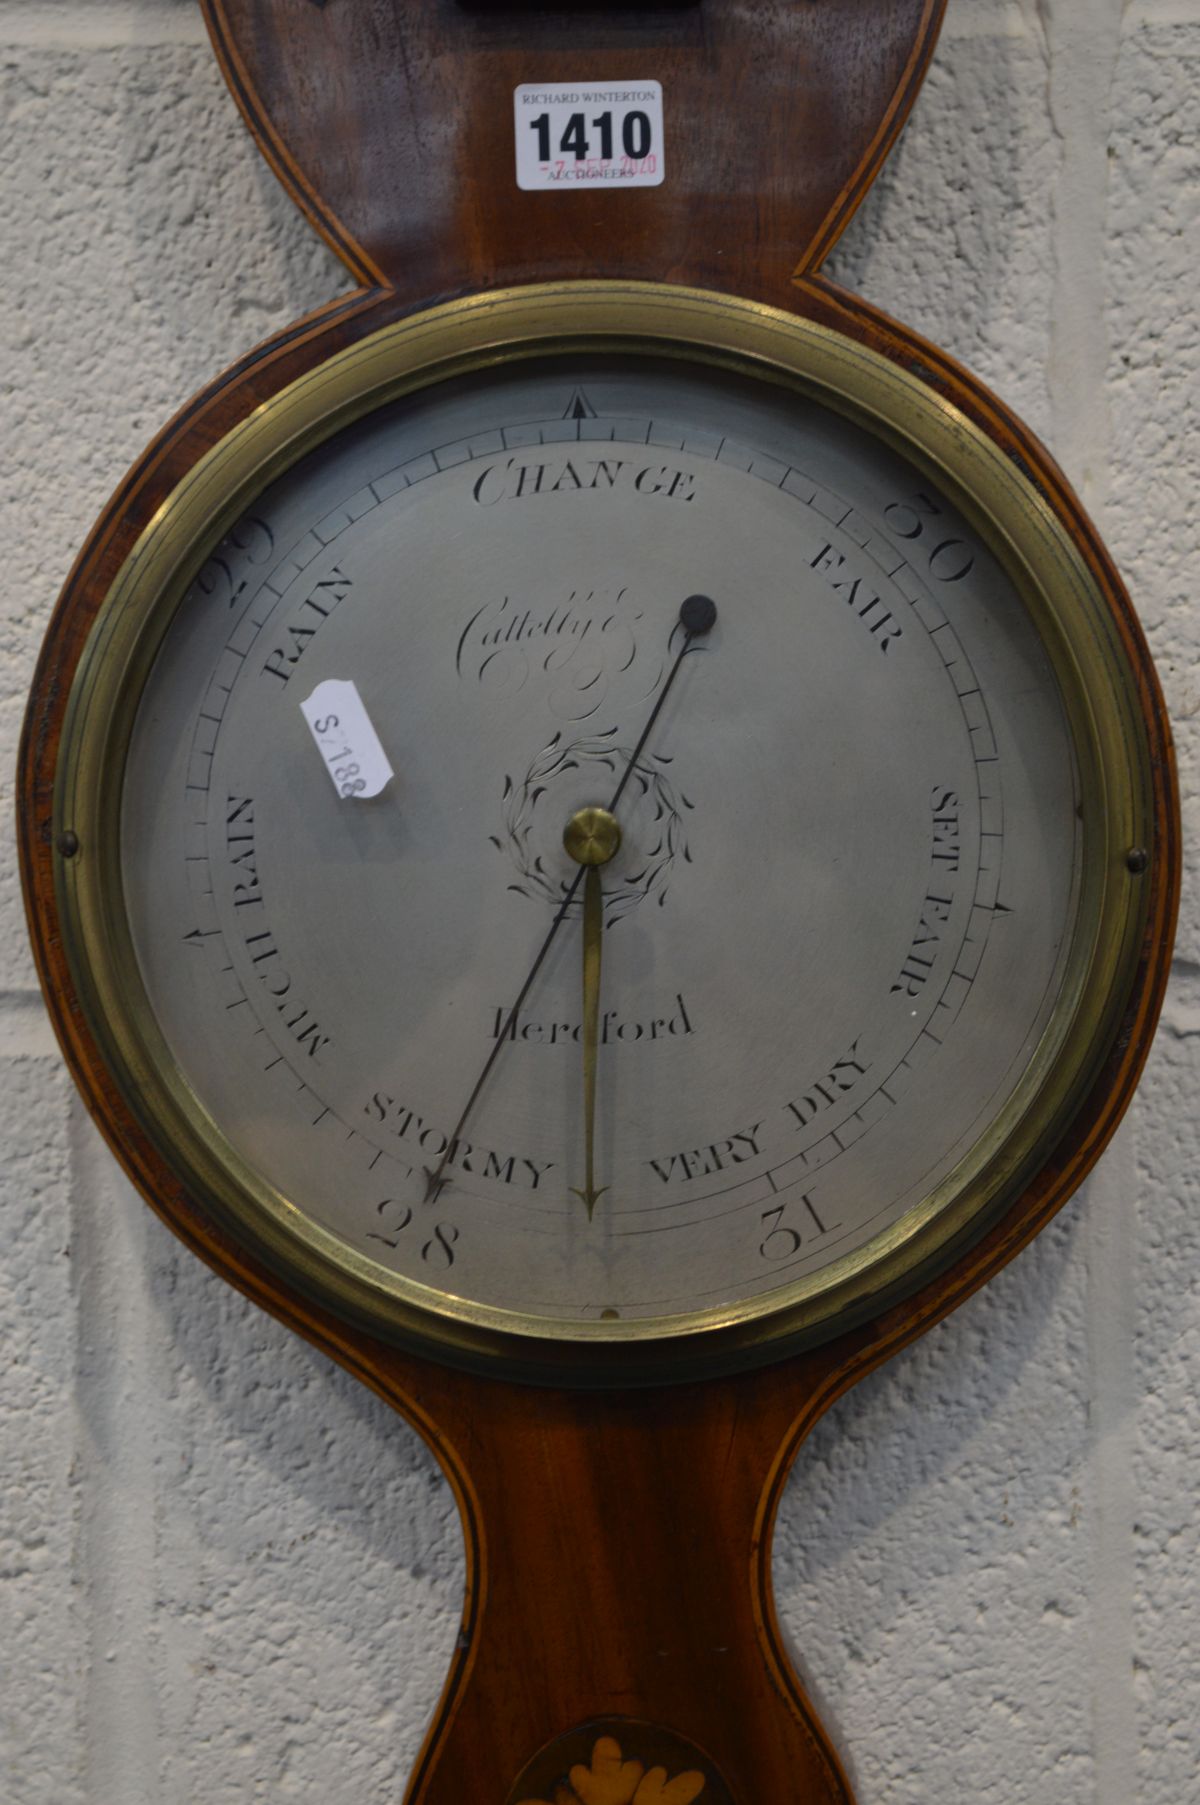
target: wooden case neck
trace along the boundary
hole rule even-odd
[[[912,106],[933,49],[946,0],[697,0],[691,5],[542,6],[434,0],[201,0],[220,65],[259,147],[291,195],[361,284],[390,286],[415,302],[495,286],[582,275],[678,281],[783,302],[793,277],[817,269],[867,191]],[[650,80],[662,82],[667,179],[658,187],[523,193],[515,179],[513,93],[520,83]]]

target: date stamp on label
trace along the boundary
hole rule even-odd
[[[604,83],[523,84],[514,90],[516,177],[520,189],[537,191],[660,186],[665,176],[662,90],[660,82],[647,80]]]

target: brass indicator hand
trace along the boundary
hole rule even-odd
[[[584,1112],[586,1145],[586,1176],[584,1190],[572,1188],[572,1194],[582,1198],[590,1221],[599,1198],[609,1187],[594,1187],[594,1135],[597,1053],[603,930],[603,895],[598,868],[613,858],[621,843],[621,829],[611,811],[589,806],[572,815],[563,836],[567,852],[584,868],[583,971]]]
[[[435,1168],[426,1168],[425,1203],[433,1201],[446,1183],[445,1169],[504,1044],[578,890],[586,868],[582,863],[565,893],[531,967]],[[708,634],[718,617],[715,603],[703,594],[686,597],[679,611],[679,624],[684,628],[684,639],[610,802],[607,812],[612,817],[694,639]]]

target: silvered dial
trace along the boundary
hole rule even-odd
[[[189,1088],[236,1157],[272,1192],[276,1213],[432,1308],[588,1334],[662,1333],[681,1319],[764,1312],[890,1250],[951,1197],[1020,1088],[1061,1004],[1082,885],[1078,774],[1059,684],[1047,650],[1009,576],[940,486],[863,427],[773,384],[663,357],[593,355],[537,359],[429,388],[346,429],[260,493],[199,575],[172,620],[145,686],[125,764],[120,857],[133,945],[151,1008]],[[377,797],[357,795],[349,756],[331,773],[300,706],[325,679],[353,682],[395,774]],[[587,1136],[585,891],[563,832],[581,809],[607,806],[628,769],[616,812],[621,843],[600,873],[602,966]],[[681,650],[680,603],[698,591],[717,602],[716,626],[689,648],[642,752],[635,743]],[[520,987],[558,912],[563,921],[515,1014]]]

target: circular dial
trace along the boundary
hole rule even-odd
[[[1094,928],[1083,823],[1086,764],[1061,650],[969,503],[905,447],[776,378],[641,348],[522,356],[419,388],[334,433],[251,496],[170,614],[143,678],[123,692],[131,723],[121,761],[118,852],[123,914],[147,1011],[210,1150],[275,1235],[414,1316],[594,1347],[769,1323],[830,1296],[851,1279],[861,1303],[986,1222],[1047,1123],[1028,1127],[1071,1029]],[[1054,1091],[1061,1114],[1079,1059]]]

